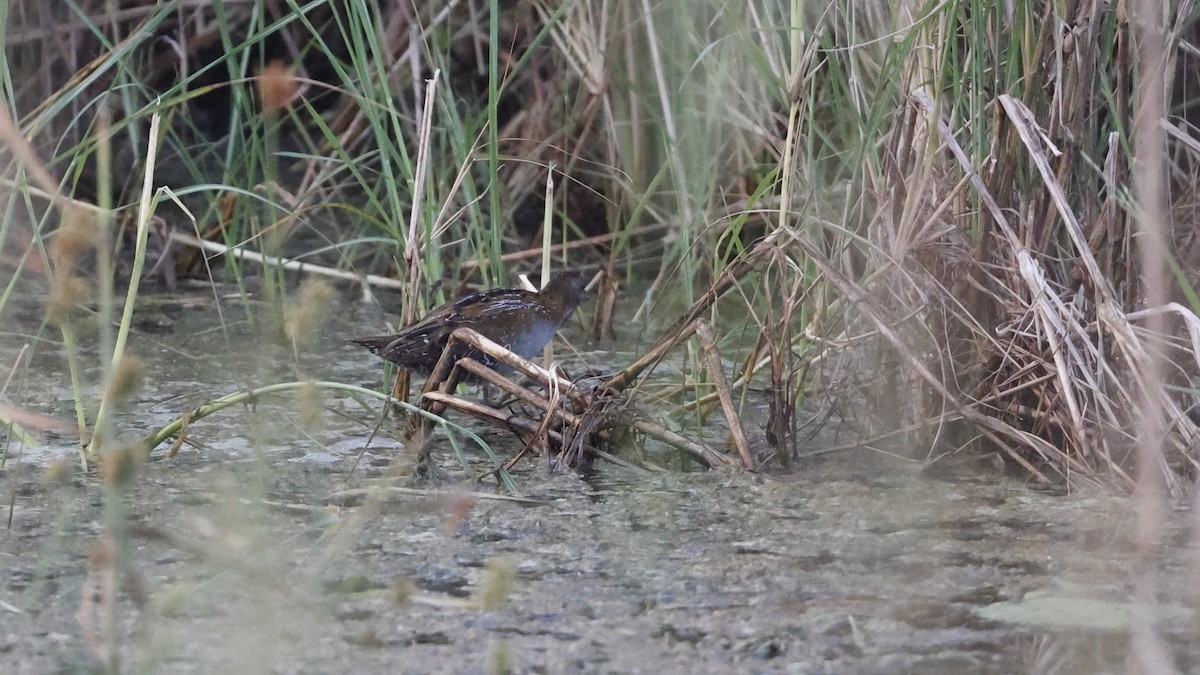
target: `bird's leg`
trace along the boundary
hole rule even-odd
[[[454,339],[451,335],[451,341],[443,352],[427,381],[423,389],[419,404],[421,410],[429,414],[419,414],[410,419],[410,426],[405,445],[405,455],[412,460],[417,478],[428,479],[436,477],[438,473],[437,467],[432,461],[428,446],[431,426],[430,416],[440,415],[447,407],[444,402],[425,397],[425,394],[436,391],[453,392],[462,376],[457,364],[457,359],[453,345]]]
[[[405,368],[397,366],[397,372],[392,391],[392,397],[400,401],[407,401],[410,393],[410,372]]]

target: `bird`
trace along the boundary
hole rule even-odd
[[[531,358],[541,351],[585,297],[586,278],[579,271],[569,270],[558,273],[540,292],[511,288],[499,288],[468,294],[440,306],[396,334],[361,337],[349,341],[366,348],[372,353],[411,372],[430,375],[446,348],[450,336],[457,328],[468,327],[524,358]],[[475,349],[464,348],[455,359],[469,356],[494,369],[499,365],[496,360]]]

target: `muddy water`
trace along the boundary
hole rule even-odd
[[[564,673],[785,672],[1118,672],[1126,668],[1134,560],[1132,502],[1099,489],[1068,493],[1005,476],[983,458],[935,470],[869,451],[835,453],[801,463],[793,474],[758,481],[744,475],[701,473],[648,475],[600,463],[591,477],[550,474],[542,462],[526,462],[516,476],[525,502],[499,501],[493,483],[464,481],[430,494],[362,489],[403,485],[390,474],[395,441],[384,429],[354,466],[377,420],[348,397],[327,395],[317,417],[292,397],[262,400],[192,423],[188,441],[172,459],[160,448],[140,466],[121,502],[127,514],[129,564],[120,575],[121,599],[110,612],[95,605],[93,583],[108,578],[103,548],[106,499],[100,475],[49,466],[75,452],[72,440],[45,435],[34,448],[12,443],[0,479],[5,526],[0,540],[0,672],[33,673],[95,669],[97,647],[113,643],[127,672],[425,673],[502,672]],[[235,306],[225,306],[222,326],[211,302],[202,299],[145,309],[132,350],[147,361],[147,384],[120,421],[122,438],[138,439],[192,406],[235,389],[306,377],[373,385],[382,377],[376,362],[339,341],[382,324],[377,311],[348,307],[297,364],[289,347],[262,340]],[[1160,578],[1159,627],[1180,670],[1200,669],[1189,513],[1171,511],[1155,569]],[[6,396],[16,406],[69,421],[73,411],[59,350],[42,342],[30,369],[17,375]],[[474,465],[464,469],[444,438],[437,456],[452,479],[473,476],[483,461],[466,446]],[[30,328],[0,334],[0,362],[10,365]],[[504,436],[480,430],[500,453],[513,451]],[[85,341],[85,362],[96,363],[95,348]]]

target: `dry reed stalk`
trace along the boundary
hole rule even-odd
[[[545,506],[546,502],[526,497],[488,492],[455,492],[449,493],[443,490],[434,490],[397,486],[377,486],[365,488],[352,488],[333,492],[325,497],[325,501],[345,505],[352,504],[356,500],[367,498],[380,502],[397,501],[401,498],[444,499],[450,496],[466,495],[477,501],[505,502],[525,506]]]
[[[617,463],[625,463],[599,450],[591,440],[593,436],[602,441],[609,437],[603,428],[614,416],[602,393],[582,390],[555,370],[548,370],[520,357],[469,328],[459,328],[451,336],[451,341],[478,349],[492,358],[530,377],[550,392],[547,397],[539,396],[472,358],[456,358],[449,344],[427,382],[421,397],[421,409],[427,413],[414,420],[407,432],[405,455],[409,463],[420,471],[429,471],[430,417],[441,415],[450,408],[518,434],[527,445],[518,457],[540,442],[548,451],[556,447],[565,466],[582,455],[601,456]],[[461,379],[468,374],[492,385],[541,411],[541,419],[537,421],[454,395],[454,391]],[[728,457],[639,416],[629,426],[692,456],[710,468],[731,467],[735,462]],[[753,467],[743,435],[744,464]],[[734,414],[730,416],[731,428],[738,424]]]
[[[696,324],[696,334],[702,345],[708,366],[708,370],[714,382],[724,414],[736,447],[742,459],[743,467],[749,471],[755,471],[756,465],[749,448],[749,443],[740,422],[740,414],[734,404],[730,388],[721,363],[716,344],[716,337],[711,325],[703,319],[697,319]]]
[[[1166,463],[1164,442],[1166,427],[1163,385],[1163,351],[1154,344],[1142,345],[1134,335],[1123,312],[1113,303],[1100,303],[1099,320],[1113,331],[1133,368],[1138,384],[1137,417],[1136,564],[1133,573],[1135,607],[1132,613],[1131,648],[1127,666],[1146,673],[1171,673],[1175,660],[1160,634],[1154,608],[1158,602],[1158,562],[1165,518],[1163,499],[1164,487],[1173,495],[1178,494],[1177,478]],[[1165,136],[1159,122],[1165,117],[1164,71],[1166,66],[1165,39],[1162,7],[1150,0],[1133,2],[1131,22],[1138,43],[1138,73],[1132,134],[1139,166],[1133,177],[1137,208],[1138,252],[1141,287],[1148,307],[1162,307],[1169,301],[1166,273],[1167,240],[1165,234]],[[1158,313],[1147,316],[1145,324],[1152,335],[1165,335],[1165,314]],[[1183,448],[1184,456],[1189,456],[1191,448]]]
[[[502,416],[497,412],[489,412],[453,395],[458,384],[471,367],[467,358],[460,359],[456,354],[459,344],[472,347],[549,387],[552,380],[569,392],[574,387],[558,375],[514,354],[510,351],[469,328],[459,328],[452,333],[446,348],[431,373],[422,392],[420,407],[431,416],[438,416],[451,404],[468,413],[474,412],[493,420]],[[405,455],[419,471],[432,468],[429,463],[430,416],[422,415],[415,419],[406,433]],[[509,391],[519,387],[498,374],[485,374],[485,379]],[[558,410],[547,403],[542,408],[547,411]],[[583,395],[576,392],[577,399]]]
[[[427,83],[424,100],[424,108],[419,129],[417,163],[415,173],[416,181],[413,186],[409,222],[403,253],[403,257],[407,271],[407,283],[405,288],[409,302],[404,303],[401,323],[405,325],[411,324],[418,317],[416,298],[418,298],[424,267],[421,251],[427,245],[432,245],[432,241],[425,241],[421,234],[422,209],[429,173],[430,140],[432,129],[433,109],[436,103],[435,96],[440,70],[436,70]]]
[[[735,460],[702,444],[687,438],[648,419],[641,417],[637,417],[629,424],[632,428],[643,433],[648,436],[689,454],[709,468],[730,468],[736,465]]]
[[[850,304],[856,307],[907,363],[941,398],[951,408],[973,423],[1006,454],[1040,480],[1047,481],[1047,477],[1018,453],[1017,448],[1028,447],[1047,457],[1057,457],[1073,464],[1072,459],[1041,438],[1015,428],[983,413],[965,403],[949,389],[946,383],[929,369],[925,362],[908,344],[897,329],[898,324],[889,312],[880,307],[876,299],[841,273],[803,233],[791,231],[791,243],[806,255],[838,289]],[[1004,443],[1006,438],[1015,444]]]
[[[613,325],[615,320],[617,299],[620,285],[615,273],[615,262],[612,257],[600,273],[600,280],[594,293],[596,300],[591,325],[590,333],[596,340],[615,339],[616,333]]]
[[[216,242],[197,238],[180,232],[172,231],[167,235],[171,241],[219,255],[226,255],[265,266],[273,266],[291,271],[314,274],[338,280],[359,282],[365,288],[373,286],[389,289],[399,290],[405,288],[405,282],[383,276],[371,274],[366,275],[282,257],[267,255],[237,247],[232,247]]]
[[[1010,95],[999,99],[1044,182],[1052,208],[1065,222],[1085,278],[1096,293],[1095,304],[1084,308],[1094,319],[1081,318],[1078,297],[1067,303],[1046,277],[1044,269],[1022,241],[945,124],[937,116],[933,102],[919,90],[913,93],[991,214],[1015,264],[1009,271],[1021,292],[1004,297],[992,295],[999,306],[1007,306],[1008,315],[1035,317],[1037,329],[1029,334],[1000,327],[996,336],[1007,342],[1017,338],[1033,347],[1031,351],[1012,344],[999,351],[1041,380],[1043,386],[1051,384],[1037,373],[1048,372],[1054,381],[1054,396],[1043,395],[1039,400],[1055,402],[1047,409],[1035,411],[1035,418],[1050,419],[1066,435],[1067,445],[1048,454],[1064,467],[1084,462],[1083,469],[1098,460],[1098,467],[1125,481],[1129,480],[1110,446],[1111,439],[1097,432],[1097,421],[1100,429],[1121,429],[1131,421],[1124,414],[1137,407],[1136,393],[1121,385],[1122,379],[1094,338],[1097,330],[1117,347],[1138,391],[1151,391],[1159,407],[1176,415],[1177,407],[1160,387],[1149,386],[1141,377],[1145,353],[1132,331],[1127,317],[1117,307],[1115,297],[1043,149],[1045,135],[1037,126],[1029,109]],[[1185,460],[1191,462],[1186,450],[1194,433],[1189,422],[1180,422],[1186,433],[1172,440]],[[1174,473],[1164,461],[1158,467],[1174,490]],[[1018,393],[1024,386],[1010,383],[992,390]],[[1038,365],[1047,352],[1051,363]]]
[[[735,287],[739,280],[767,258],[773,255],[778,241],[784,237],[777,230],[749,250],[741,257],[726,267],[705,293],[663,333],[653,346],[641,357],[605,382],[601,389],[606,393],[617,394],[635,382],[645,370],[654,366],[669,352],[694,332],[694,322],[728,291]]]

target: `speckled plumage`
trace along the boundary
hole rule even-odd
[[[350,341],[367,348],[373,353],[410,371],[429,375],[446,347],[450,334],[459,327],[469,327],[525,358],[533,357],[551,340],[563,322],[581,302],[585,294],[586,280],[580,272],[564,271],[555,276],[541,292],[535,292],[512,288],[502,288],[468,294],[434,309],[424,317],[396,334],[357,338]],[[495,361],[480,353],[467,353],[490,367],[495,367]]]

